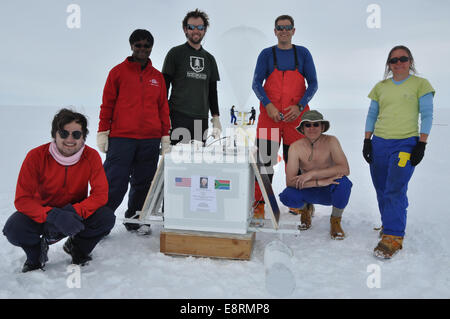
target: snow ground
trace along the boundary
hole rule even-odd
[[[378,240],[378,233],[372,229],[380,225],[380,221],[375,194],[371,181],[368,167],[361,155],[366,110],[344,109],[319,109],[332,124],[329,133],[338,136],[349,161],[353,186],[350,202],[344,213],[342,225],[348,237],[342,241],[333,241],[328,237],[330,208],[317,205],[312,228],[299,236],[283,235],[282,239],[294,252],[293,263],[296,270],[296,289],[288,298],[450,298],[450,235],[448,231],[450,223],[450,212],[446,202],[450,172],[448,165],[450,126],[450,109],[436,109],[433,127],[423,162],[419,164],[410,183],[407,233],[403,250],[390,261],[379,261],[372,256],[372,251]],[[22,250],[9,244],[4,236],[0,236],[0,298],[200,298],[247,298],[252,299],[275,298],[265,289],[264,246],[280,235],[257,233],[251,261],[242,261],[187,257],[170,257],[159,252],[159,235],[162,226],[152,226],[152,234],[145,236],[127,232],[120,222],[125,207],[123,203],[118,210],[116,225],[109,236],[102,240],[93,252],[93,259],[88,266],[81,268],[80,288],[70,288],[70,281],[75,273],[69,264],[71,259],[62,250],[63,241],[51,246],[45,272],[37,271],[24,274],[20,272],[25,259]],[[3,151],[0,160],[1,179],[0,186],[0,227],[15,210],[13,202],[16,181],[20,166],[28,150],[50,140],[50,121],[58,108],[46,107],[14,107],[0,106],[0,140]],[[99,109],[78,107],[77,110],[89,115],[91,132],[86,143],[94,148]],[[284,186],[284,168],[280,164],[273,182],[275,194],[280,193]],[[369,288],[368,284],[375,268],[380,274],[380,288]],[[287,212],[287,208],[281,205],[281,220],[297,220]],[[222,125],[227,127],[228,116],[223,116]]]

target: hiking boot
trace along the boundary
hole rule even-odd
[[[402,250],[403,237],[399,236],[389,235],[383,234],[381,240],[375,248],[374,251],[374,256],[378,257],[379,258],[389,259],[395,255],[401,248]]]
[[[345,234],[342,228],[340,223],[341,221],[341,217],[337,217],[331,216],[330,219],[330,235],[332,239],[338,240],[342,240],[345,238]]]
[[[64,244],[63,249],[67,254],[68,254],[72,256],[72,262],[70,263],[82,266],[86,265],[91,259],[92,261],[92,257],[81,252],[79,248],[75,245],[73,240],[70,236]]]
[[[301,209],[299,209],[301,215],[300,220],[301,224],[298,227],[299,230],[306,230],[310,228],[312,223],[312,216],[314,212],[314,208],[313,204],[308,203]]]
[[[264,219],[265,217],[265,209],[264,211],[265,203],[263,202],[258,202],[255,208],[254,207],[254,211],[253,218],[256,219]]]
[[[294,215],[301,215],[302,211],[302,209],[296,208],[289,208],[289,213],[290,213]],[[314,206],[311,204],[306,204],[309,205],[313,206],[312,208],[311,217],[314,217]]]
[[[41,264],[33,264],[30,262],[26,261],[23,266],[22,270],[22,273],[24,273],[35,270],[40,269],[44,271],[43,267],[45,266]]]
[[[289,208],[289,213],[293,214],[294,215],[300,215],[301,213],[301,209],[297,208]]]
[[[127,230],[128,231],[137,231],[142,225],[143,224],[135,223],[123,223],[123,224]],[[129,218],[138,219],[139,217],[140,216],[135,214],[137,213],[134,211],[127,210],[125,213],[125,218]],[[149,224],[148,226],[150,226]]]
[[[137,230],[140,226],[139,224],[129,223],[124,222],[123,224],[128,231],[130,231]],[[135,211],[131,211],[127,209],[125,212],[124,217],[127,218],[137,219],[138,217]]]

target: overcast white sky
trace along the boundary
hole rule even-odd
[[[404,0],[395,1],[327,0],[306,1],[296,0],[271,1],[263,0],[192,1],[170,0],[114,0],[62,0],[32,1],[17,0],[0,2],[0,37],[2,45],[0,52],[0,105],[45,105],[95,107],[100,106],[103,88],[109,70],[131,53],[127,39],[135,28],[149,29],[156,39],[151,58],[155,67],[161,70],[165,55],[170,48],[186,41],[180,25],[186,12],[198,7],[210,15],[210,25],[203,46],[216,57],[221,77],[219,85],[219,102],[222,113],[228,117],[228,110],[233,103],[240,111],[258,103],[251,89],[251,81],[258,53],[264,48],[277,43],[273,31],[274,18],[282,14],[289,14],[295,18],[296,33],[292,42],[308,48],[313,55],[318,75],[319,89],[309,106],[313,108],[368,108],[367,94],[383,75],[385,60],[390,49],[397,44],[404,44],[411,49],[420,75],[428,79],[436,90],[435,107],[450,107],[450,81],[448,76],[450,52],[450,1],[430,1]],[[70,4],[77,4],[81,10],[80,28],[68,28],[67,23],[69,15],[67,9]],[[373,12],[366,12],[370,4],[377,4],[380,9],[380,28],[369,28],[366,21]]]

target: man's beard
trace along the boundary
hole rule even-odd
[[[196,44],[200,44],[203,39],[203,36],[199,36],[199,39],[198,40],[194,40],[193,37],[194,36],[189,36],[186,32],[186,37],[191,43]]]

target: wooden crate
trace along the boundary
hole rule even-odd
[[[252,250],[255,238],[255,232],[244,234],[230,234],[207,232],[162,229],[160,235],[160,252],[169,255],[176,255],[195,256],[232,259],[250,260]]]

